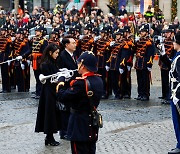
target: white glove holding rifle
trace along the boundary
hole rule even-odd
[[[22,60],[23,57],[21,56],[17,56],[16,59],[17,60],[19,61]]]
[[[159,50],[159,52],[162,56],[166,54],[164,44],[161,44],[157,45],[157,46]]]

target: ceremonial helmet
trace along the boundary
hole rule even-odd
[[[92,51],[87,51],[83,52],[77,60],[78,63],[82,63],[89,71],[93,72],[97,72],[98,71],[97,64],[97,59]]]
[[[6,25],[2,25],[0,29],[2,31],[7,31],[8,27]]]
[[[149,24],[144,24],[140,27],[139,31],[142,32],[149,32],[149,27],[150,29]]]

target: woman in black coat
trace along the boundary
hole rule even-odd
[[[56,83],[51,83],[50,78],[46,80],[45,84],[43,84],[40,97],[38,109],[37,117],[36,121],[35,132],[44,132],[45,135],[46,133],[45,144],[46,145],[56,146],[59,145],[59,142],[55,141],[54,136],[53,138],[53,133],[57,133],[57,132],[60,128],[59,124],[60,124],[58,113],[58,112],[56,109]],[[59,49],[57,45],[52,43],[50,44],[49,44],[43,53],[43,55],[40,67],[41,71],[42,74],[46,76],[49,75],[53,74],[59,71],[56,65],[56,59],[59,53]]]

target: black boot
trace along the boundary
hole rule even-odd
[[[45,145],[56,146],[58,146],[60,143],[56,141],[55,140],[53,136],[53,134],[47,134],[46,138],[45,139]]]

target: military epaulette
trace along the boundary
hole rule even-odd
[[[147,47],[148,46],[152,45],[152,43],[149,39],[146,43]]]
[[[72,80],[70,83],[71,88],[77,80]]]

